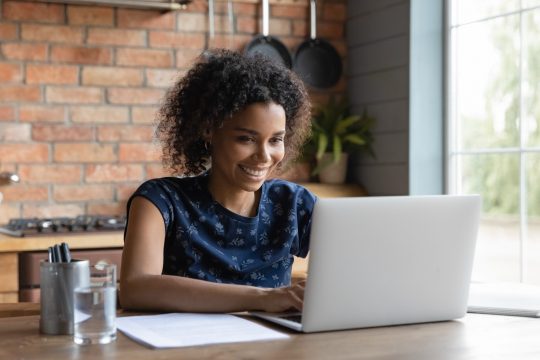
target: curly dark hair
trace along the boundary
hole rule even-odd
[[[260,55],[248,56],[228,50],[220,49],[203,52],[192,68],[168,91],[158,115],[158,123],[156,133],[163,146],[163,163],[177,174],[196,175],[205,171],[211,155],[204,138],[209,131],[221,127],[224,121],[253,103],[266,103],[273,102],[282,106],[286,115],[285,156],[280,167],[297,157],[300,148],[309,135],[311,104],[305,87],[300,79],[288,69]]]

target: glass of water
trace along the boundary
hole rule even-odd
[[[116,340],[116,265],[100,262],[95,265],[90,267],[89,271],[90,277],[89,286],[78,287],[74,291],[74,342],[78,344],[106,344]]]

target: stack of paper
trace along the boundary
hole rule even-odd
[[[123,317],[117,318],[117,328],[129,337],[139,342],[155,348],[184,347],[210,344],[281,339],[287,339],[288,335],[270,329],[245,319],[236,316],[224,314],[171,313],[158,315]]]
[[[468,308],[468,312],[501,315],[525,316],[530,317],[540,317],[540,287],[532,285],[517,283],[472,283],[470,289]]]

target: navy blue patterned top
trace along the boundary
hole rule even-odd
[[[251,285],[262,287],[281,287],[290,285],[293,255],[303,257],[307,255],[309,248],[309,233],[313,208],[316,200],[315,196],[302,186],[282,180],[276,179],[264,181],[257,215],[253,217],[245,217],[232,212],[214,201],[207,187],[208,173],[200,176],[183,178],[169,177],[150,180],[142,184],[128,201],[128,210],[134,196],[143,196],[154,204],[162,214],[165,225],[164,263],[162,273],[206,280],[221,283],[229,283]]]

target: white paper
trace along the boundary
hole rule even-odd
[[[519,316],[540,317],[540,287],[531,285],[516,283],[472,283],[470,289],[468,305],[468,311],[471,312],[500,315],[512,315]]]
[[[289,336],[236,316],[225,314],[172,313],[167,314],[123,317],[116,318],[117,328],[129,337],[137,341],[155,348],[183,347],[222,343],[268,340],[287,339]]]

